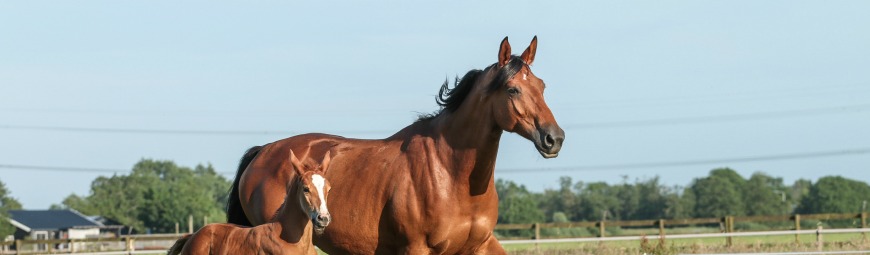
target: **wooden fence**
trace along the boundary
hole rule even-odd
[[[659,236],[665,236],[667,227],[712,224],[720,224],[725,234],[734,233],[734,226],[736,222],[777,222],[794,221],[794,230],[801,231],[800,220],[839,220],[860,219],[861,223],[860,228],[867,228],[868,212],[854,214],[815,214],[771,216],[727,216],[719,218],[671,219],[645,220],[611,221],[554,223],[510,224],[498,224],[495,230],[534,230],[533,240],[541,240],[540,230],[548,228],[587,228],[598,227],[599,238],[605,238],[605,227],[645,227],[658,228]],[[138,250],[165,250],[181,236],[177,234],[160,234],[156,235],[134,235],[111,238],[68,239],[54,240],[20,240],[0,242],[0,254],[34,254],[57,253],[72,253],[90,251],[124,251],[131,255]],[[85,249],[76,250],[77,244],[87,244],[91,246]],[[46,250],[39,251],[32,249],[38,245],[45,245]],[[725,235],[727,245],[731,244],[732,235]],[[3,250],[14,244],[17,250]],[[795,232],[796,242],[799,235]],[[62,249],[56,247],[67,247]],[[32,247],[28,249],[24,247]]]
[[[658,228],[659,235],[666,235],[666,227],[711,224],[721,224],[724,233],[730,233],[734,232],[734,226],[736,222],[777,222],[794,221],[794,230],[801,230],[800,220],[837,220],[860,219],[861,223],[861,228],[867,228],[867,224],[868,212],[863,213],[839,214],[803,214],[772,216],[727,216],[719,218],[672,219],[644,220],[610,221],[550,223],[510,224],[498,224],[495,229],[498,230],[526,230],[531,229],[534,233],[533,239],[537,240],[541,239],[540,229],[549,228],[587,228],[598,227],[598,237],[605,237],[606,233],[605,228],[609,226],[614,227],[645,227]],[[732,243],[730,235],[726,240],[729,245]],[[798,235],[795,235],[795,239],[798,240]]]
[[[17,250],[4,251],[0,248],[0,254],[36,254],[59,253],[69,253],[103,251],[124,251],[128,253],[132,253],[138,250],[156,250],[162,253],[178,239],[183,235],[169,234],[157,234],[153,235],[132,235],[113,238],[60,239],[48,240],[20,240],[0,242],[0,247],[8,247],[14,244]],[[82,244],[87,244],[88,247],[82,248],[77,248]],[[44,245],[46,249],[36,249],[40,245]]]

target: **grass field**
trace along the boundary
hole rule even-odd
[[[796,243],[793,235],[780,235],[774,236],[734,237],[732,246],[727,246],[724,237],[708,238],[675,239],[665,240],[662,245],[659,240],[637,241],[616,241],[572,243],[524,244],[513,244],[503,245],[510,254],[524,255],[539,254],[639,254],[647,253],[654,254],[705,253],[769,252],[810,251],[818,251],[815,235],[800,235],[800,244]],[[822,250],[829,251],[852,250],[870,250],[870,240],[857,233],[850,233],[846,234],[823,234],[824,245]]]

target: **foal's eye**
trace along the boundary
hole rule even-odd
[[[511,87],[507,89],[507,93],[512,96],[518,95],[520,93],[519,89],[518,89],[514,87]]]
[[[311,190],[307,187],[304,187],[303,191],[306,193],[309,193],[310,191]]]

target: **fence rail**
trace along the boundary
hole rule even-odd
[[[733,236],[776,235],[794,234],[796,242],[801,234],[815,233],[819,235],[823,233],[839,233],[870,232],[867,226],[868,213],[832,214],[803,214],[772,216],[728,216],[716,218],[672,219],[583,222],[547,223],[515,224],[497,224],[495,230],[534,230],[534,235],[531,240],[501,240],[503,244],[518,243],[577,242],[627,240],[639,240],[641,236],[619,237],[605,237],[605,227],[651,227],[658,228],[660,236],[671,238],[725,237],[729,246]],[[174,234],[159,234],[155,235],[131,235],[113,238],[64,239],[56,240],[20,240],[0,242],[0,254],[29,254],[62,253],[99,252],[99,254],[136,254],[149,253],[142,250],[164,250],[182,235]],[[585,227],[599,227],[599,237],[579,238],[541,239],[540,229],[553,228],[582,228]],[[849,219],[860,219],[861,223],[860,228],[854,229],[800,230],[800,220],[847,220]],[[784,221],[794,221],[794,229],[786,231],[741,232],[734,232],[734,222],[782,222]],[[666,235],[666,227],[693,225],[700,224],[721,224],[724,233],[695,234],[681,235]],[[44,245],[46,250],[37,251],[33,248],[39,245]],[[15,244],[16,249],[11,251],[5,248]],[[659,236],[650,236],[649,239],[655,239]],[[21,249],[29,246],[33,249]],[[78,246],[86,246],[78,250]]]
[[[91,252],[98,252],[101,254],[131,254],[142,254],[160,253],[173,244],[183,234],[153,234],[151,235],[130,235],[113,238],[60,239],[46,240],[20,240],[0,242],[0,254],[31,254],[70,253],[79,254]],[[15,244],[16,250],[6,250],[2,247],[7,247]],[[36,247],[44,245],[45,249],[39,249]]]
[[[604,221],[571,222],[559,223],[539,223],[517,224],[499,224],[494,228],[497,230],[534,230],[533,240],[541,240],[540,229],[553,228],[570,228],[599,227],[598,238],[606,237],[605,227],[657,227],[659,230],[659,235],[665,235],[666,227],[707,224],[713,224],[720,223],[725,233],[730,233],[734,232],[734,226],[735,222],[775,222],[794,221],[794,230],[801,230],[800,225],[800,220],[835,220],[860,219],[861,223],[861,228],[867,228],[867,224],[868,212],[863,213],[825,214],[803,214],[771,216],[727,216],[719,218],[668,219],[648,220]],[[728,241],[730,245],[730,237]]]

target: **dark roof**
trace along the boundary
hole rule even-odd
[[[72,228],[77,227],[100,227],[103,225],[93,221],[74,210],[10,210],[9,212],[11,219],[33,230],[55,230]]]

